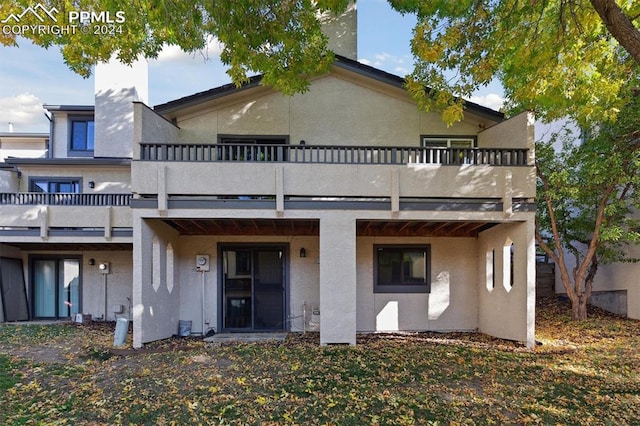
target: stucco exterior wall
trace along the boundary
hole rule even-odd
[[[158,222],[144,220],[134,214],[133,287],[133,305],[134,347],[140,347],[145,343],[170,337],[177,332],[179,317],[180,286],[175,265],[169,266],[167,260],[170,246],[175,251],[179,235],[167,225]]]
[[[64,112],[55,112],[54,115],[53,129],[52,150],[51,157],[56,158],[68,158],[69,138],[69,115]]]
[[[0,170],[0,192],[13,193],[18,191],[20,180],[18,180],[16,172],[12,171]]]
[[[29,192],[29,185],[31,178],[41,177],[45,177],[49,178],[53,177],[76,178],[80,180],[82,185],[81,193],[109,193],[126,194],[131,193],[131,171],[129,167],[64,166],[64,167],[23,165],[19,167],[23,174],[20,183],[19,192]],[[95,187],[90,189],[89,185],[90,180],[95,183]]]
[[[478,289],[477,284],[477,240],[473,238],[402,238],[380,237],[359,237],[357,244],[358,286],[357,293],[358,331],[372,332],[376,331],[473,330],[477,328],[478,315],[477,298]],[[374,293],[373,288],[374,244],[429,244],[431,252],[431,293],[394,294]]]
[[[82,256],[82,270],[83,274],[82,289],[82,312],[91,314],[94,319],[100,318],[104,319],[106,310],[106,320],[114,321],[118,318],[124,318],[131,319],[130,301],[132,296],[132,284],[133,268],[131,251],[83,251]],[[110,274],[105,274],[100,273],[98,266],[102,262],[110,262]],[[122,305],[124,309],[120,315],[113,312],[114,305]],[[89,259],[95,259],[95,265],[89,265]],[[105,282],[107,287],[106,294],[107,298],[105,306]]]
[[[132,184],[134,192],[144,194],[158,193],[162,185],[158,177],[160,168],[164,168],[166,194],[221,195],[249,194],[254,195],[274,195],[276,191],[277,173],[283,170],[283,190],[285,195],[318,196],[348,196],[389,197],[393,191],[392,176],[394,172],[398,175],[400,197],[473,197],[500,198],[504,196],[505,168],[489,166],[389,165],[310,164],[296,163],[283,164],[269,162],[243,163],[224,162],[220,163],[192,162],[187,168],[183,162],[139,162],[132,170]],[[512,176],[512,197],[535,197],[535,169],[531,167],[509,168]]]
[[[35,143],[33,140],[23,140],[15,138],[0,138],[0,162],[4,161],[8,157],[33,158],[42,158],[45,156],[47,149],[47,141],[43,140]]]
[[[535,264],[532,260],[535,256],[533,213],[530,222],[500,224],[481,233],[478,238],[477,255],[479,261],[477,270],[479,298],[479,331],[502,338],[526,342],[528,347],[533,347],[535,343],[534,329],[535,325]],[[513,268],[511,264],[511,243],[513,243]],[[513,286],[509,277],[513,273]]]
[[[319,306],[319,255],[318,238],[300,236],[280,237],[256,236],[252,237],[236,236],[183,236],[179,238],[177,259],[178,279],[180,286],[180,320],[192,320],[192,333],[200,333],[202,329],[202,273],[195,270],[195,255],[206,254],[210,256],[210,271],[204,273],[205,297],[205,332],[212,328],[219,332],[222,325],[218,323],[219,262],[218,258],[220,254],[218,248],[219,243],[230,244],[242,243],[267,244],[281,244],[289,246],[288,305],[287,316],[289,320],[287,326],[290,331],[302,331],[304,327],[302,315],[303,303],[307,303],[307,323],[310,318],[312,306]],[[304,247],[308,256],[300,259],[299,250]]]
[[[607,265],[600,265],[593,283],[593,292],[607,292],[626,291],[627,295],[626,299],[627,307],[622,307],[611,306],[607,309],[616,312],[625,312],[629,318],[640,319],[640,263],[621,263],[620,262]],[[562,283],[557,264],[555,276],[556,280],[555,287],[555,292],[566,295],[566,291]],[[632,245],[627,247],[628,255],[631,258],[640,258],[640,245]],[[565,262],[570,272],[575,266],[575,261],[573,256],[569,255],[565,255]],[[618,301],[621,302],[626,298],[619,298]]]
[[[255,89],[261,96],[248,97],[244,94],[221,104],[216,110],[211,108],[179,117],[180,142],[216,143],[218,134],[261,135],[289,135],[291,144],[298,144],[302,139],[309,145],[330,145],[419,146],[421,134],[438,135],[448,134],[475,135],[480,129],[473,120],[456,123],[450,128],[445,125],[438,114],[420,112],[413,101],[403,92],[391,87],[383,89],[369,87],[366,80],[346,80],[336,75],[328,75],[313,80],[310,89],[307,93],[290,97],[262,89]],[[145,141],[152,142],[145,137]]]
[[[148,67],[146,59],[135,60],[131,65],[122,64],[114,58],[107,63],[100,63],[95,66],[95,157],[132,157],[133,153],[134,127],[134,120],[133,101],[147,102],[148,97]]]
[[[503,122],[494,125],[484,130],[478,134],[478,147],[483,148],[528,148],[528,164],[533,165],[535,157],[535,118],[533,112],[523,112]]]
[[[140,158],[140,148],[139,144],[142,142],[157,143],[172,143],[179,140],[179,129],[147,106],[143,103],[134,101],[133,106],[134,121],[133,144],[133,158]]]

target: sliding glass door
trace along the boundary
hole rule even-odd
[[[284,247],[231,247],[222,249],[222,301],[221,305],[223,329],[230,331],[277,331],[285,329],[285,255],[286,251]]]
[[[32,259],[32,288],[33,318],[67,318],[81,312],[80,297],[81,286],[80,281],[80,258],[46,257]]]

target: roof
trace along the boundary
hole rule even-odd
[[[93,112],[96,108],[92,105],[52,105],[44,104],[43,107],[45,109],[52,112]]]
[[[223,85],[206,91],[200,92],[165,103],[154,106],[154,110],[160,114],[169,114],[181,109],[209,101],[261,85],[262,75],[251,76],[249,82],[238,87],[233,83]],[[401,77],[376,68],[336,54],[333,66],[341,68],[398,88],[404,88],[405,79]],[[465,101],[466,110],[476,115],[496,121],[500,121],[504,119],[504,114],[500,112],[469,101]]]
[[[0,132],[0,138],[4,138],[27,139],[49,139],[49,133],[38,133],[18,132]]]
[[[131,158],[120,158],[100,157],[96,158],[92,157],[80,158],[29,158],[7,157],[5,160],[6,164],[23,165],[55,165],[78,166],[130,166],[131,162]]]

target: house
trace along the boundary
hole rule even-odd
[[[330,73],[312,79],[309,92],[288,97],[261,85],[259,75],[240,88],[227,85],[150,108],[145,102],[145,64],[133,69],[111,64],[108,72],[96,71],[96,103],[91,122],[90,107],[48,106],[55,121],[49,158],[7,160],[13,184],[0,207],[0,248],[2,255],[23,262],[31,317],[64,317],[80,311],[111,320],[120,315],[133,319],[134,347],[175,334],[180,321],[191,321],[192,333],[319,330],[321,344],[355,344],[357,332],[441,330],[475,330],[534,346],[535,253],[534,236],[535,183],[533,118],[527,112],[507,120],[500,113],[468,102],[464,120],[448,128],[437,113],[420,112],[403,87],[403,79],[355,61],[355,31],[344,31],[345,26],[355,28],[355,10],[340,18],[341,40],[333,45],[339,55]],[[74,194],[61,194],[56,182],[72,185]],[[51,177],[47,193],[36,183]]]

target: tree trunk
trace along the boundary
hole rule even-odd
[[[633,24],[630,18],[620,9],[615,0],[591,0],[591,3],[610,33],[629,54],[633,57],[637,64],[640,64],[640,32]]]
[[[575,302],[572,299],[572,320],[587,320],[587,305],[588,299],[587,295],[583,293],[584,294],[577,295]]]

